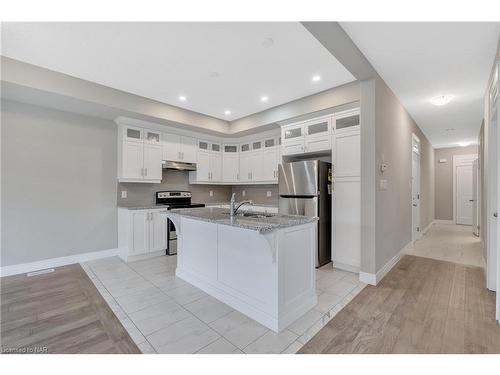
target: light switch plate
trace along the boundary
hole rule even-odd
[[[388,181],[385,179],[380,179],[380,190],[387,190],[388,186]]]
[[[123,199],[127,198],[127,192],[128,191],[124,190],[122,191],[121,192],[121,198]]]
[[[213,192],[211,189],[209,192],[209,196],[212,197],[213,197]]]
[[[271,197],[272,196],[272,192],[271,191],[267,191],[266,195],[267,197]]]
[[[245,197],[246,196],[246,192],[244,189],[242,192],[242,196]]]

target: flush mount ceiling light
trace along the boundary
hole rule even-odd
[[[178,98],[179,100],[184,102],[185,101],[187,100],[186,96],[182,95],[181,94]]]
[[[263,102],[267,102],[269,100],[268,96],[261,96],[260,100]]]
[[[468,142],[460,142],[457,144],[461,147],[466,147],[470,145],[472,143]]]
[[[230,115],[231,113],[231,111],[229,110],[227,110],[223,113],[226,115]]]
[[[313,82],[317,82],[321,80],[321,77],[319,75],[315,75],[312,77],[312,80]]]
[[[442,106],[448,104],[454,97],[454,95],[440,95],[430,99],[431,104],[438,106]]]

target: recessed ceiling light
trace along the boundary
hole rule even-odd
[[[273,46],[274,45],[274,41],[273,38],[269,37],[267,38],[262,42],[262,46],[265,48],[269,48]]]
[[[434,105],[438,106],[442,106],[448,104],[454,97],[454,95],[440,95],[430,99],[430,102]]]
[[[319,75],[315,75],[312,77],[312,80],[313,82],[317,82],[321,80],[321,77]]]
[[[181,95],[177,98],[181,101],[186,101],[187,100],[186,96],[182,95]]]
[[[472,143],[468,142],[460,142],[457,144],[461,147],[466,147],[470,145]]]
[[[230,110],[226,110],[224,113],[226,114],[224,115],[230,115],[231,113],[231,111]]]
[[[261,96],[261,99],[259,99],[263,102],[267,102],[269,100],[268,96]]]

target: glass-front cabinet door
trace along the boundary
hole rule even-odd
[[[308,136],[321,136],[329,134],[331,129],[331,119],[329,116],[328,118],[318,119],[319,120],[314,120],[307,122],[305,126],[306,134]]]
[[[159,132],[146,129],[144,131],[144,140],[146,143],[155,144],[160,144],[160,132]]]
[[[246,152],[251,151],[251,144],[249,143],[242,143],[240,146],[240,151],[242,152]]]
[[[359,112],[355,112],[353,113],[336,116],[335,121],[335,127],[336,131],[350,128],[361,125],[360,124],[360,116]]]
[[[217,143],[211,143],[210,147],[210,151],[218,153],[221,151],[221,145]]]
[[[199,150],[208,151],[209,149],[209,142],[200,140],[198,142],[198,148]]]
[[[124,127],[123,128],[123,138],[126,140],[131,141],[142,142],[143,138],[143,133],[144,129],[138,127],[134,127],[126,126]]]
[[[284,141],[295,140],[303,137],[303,125],[301,124],[299,125],[289,126],[283,128],[283,132],[282,136],[284,140]]]

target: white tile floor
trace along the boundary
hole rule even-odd
[[[472,227],[470,226],[438,223],[434,223],[421,239],[415,242],[413,248],[408,251],[407,254],[436,259],[473,266],[484,267],[485,265],[481,247],[480,239],[472,234]]]
[[[151,259],[127,263],[117,257],[113,257],[82,264],[84,269],[92,280],[103,297],[143,353],[295,353],[348,303],[366,285],[359,282],[357,274],[333,269],[331,263],[316,271],[318,304],[281,333],[277,334],[258,323],[175,276],[176,257],[161,256]]]

